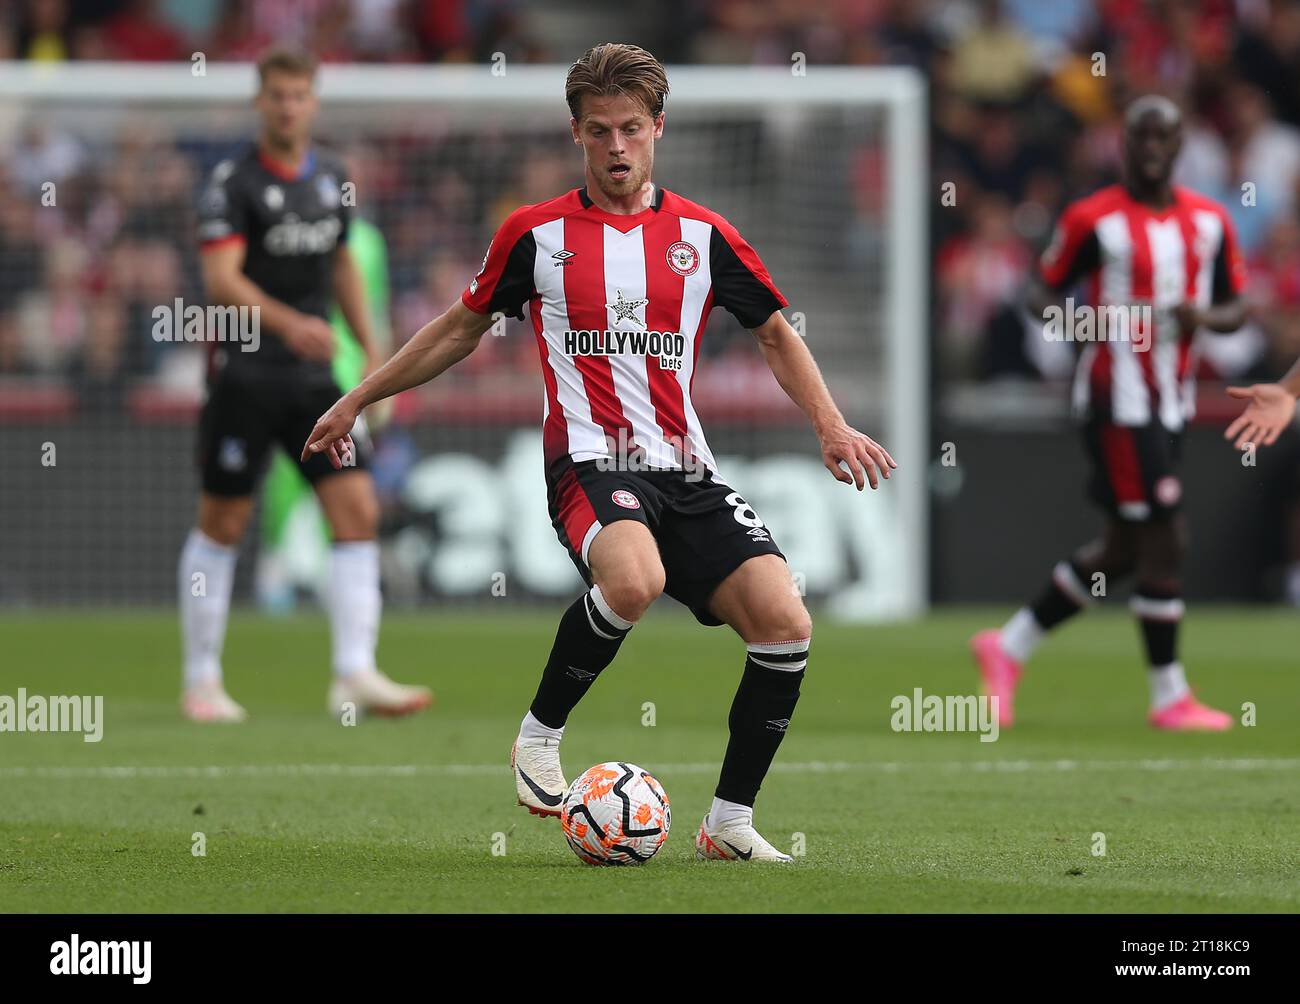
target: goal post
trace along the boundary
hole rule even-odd
[[[784,67],[670,66],[666,130],[656,149],[655,181],[725,215],[757,249],[792,305],[785,312],[808,342],[849,422],[882,442],[900,462],[898,474],[866,497],[833,482],[820,465],[811,435],[724,311],[715,311],[706,333],[694,395],[723,474],[767,520],[811,599],[835,616],[863,621],[924,613],[928,594],[929,356],[926,84],[911,68],[808,67],[802,76]],[[1,421],[13,432],[0,443],[0,505],[12,520],[7,576],[29,602],[167,602],[178,542],[190,520],[196,487],[190,460],[199,353],[149,344],[140,320],[160,286],[128,275],[112,301],[124,361],[108,422],[96,416],[38,346],[17,374],[0,372]],[[375,222],[389,244],[397,335],[404,319],[473,273],[502,210],[580,184],[580,155],[571,145],[562,95],[566,65],[323,65],[318,136],[367,161],[357,211]],[[75,197],[54,227],[35,209],[38,234],[55,234],[67,261],[54,262],[50,245],[14,324],[38,316],[59,265],[96,271],[99,255],[120,271],[154,262],[176,278],[177,295],[196,296],[192,220],[173,190],[181,171],[189,209],[220,151],[253,134],[253,65],[191,64],[0,63],[0,133],[11,148],[30,126],[73,141],[83,167],[67,179]],[[499,567],[529,596],[559,595],[573,584],[543,511],[518,520],[491,494],[504,478],[535,509],[541,489],[540,462],[529,469],[541,402],[535,373],[525,373],[507,334],[488,356],[504,360],[507,378],[478,367],[396,409],[422,458],[395,490],[395,507],[413,518],[395,531],[387,569],[410,588],[411,599],[487,597],[474,576]],[[83,440],[62,454],[86,467],[46,477],[27,460],[34,443]],[[439,474],[467,478],[469,500],[449,497],[437,486]],[[104,234],[105,221],[122,217],[137,229],[128,239]],[[534,536],[555,553],[543,557]]]

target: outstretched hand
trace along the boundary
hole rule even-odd
[[[841,422],[828,431],[820,434],[824,466],[841,482],[855,484],[858,490],[862,491],[868,482],[873,490],[878,489],[879,477],[890,478],[890,470],[897,468],[897,464],[885,449],[869,437]],[[848,468],[847,473],[841,463]]]
[[[335,403],[316,423],[304,446],[300,459],[305,463],[313,454],[325,453],[335,469],[342,469],[354,453],[355,447],[350,433],[357,419],[357,410],[346,395]]]
[[[1226,390],[1229,396],[1250,402],[1244,411],[1233,421],[1225,432],[1225,439],[1235,439],[1235,447],[1240,450],[1246,449],[1249,444],[1268,446],[1273,444],[1281,433],[1292,422],[1296,408],[1296,398],[1278,383],[1255,384],[1249,387],[1231,387]]]

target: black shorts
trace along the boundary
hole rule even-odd
[[[198,460],[204,493],[232,497],[252,495],[261,476],[273,444],[279,444],[313,485],[330,475],[368,467],[369,444],[360,421],[354,435],[354,465],[336,470],[324,454],[313,455],[305,462],[299,462],[300,453],[317,420],[338,400],[342,393],[334,381],[256,373],[250,374],[224,369],[211,378],[199,421]]]
[[[595,460],[570,464],[548,486],[548,500],[553,526],[585,582],[593,584],[586,553],[600,528],[620,520],[636,520],[648,526],[657,543],[666,575],[665,592],[689,608],[700,623],[714,627],[723,623],[707,610],[713,593],[726,577],[750,557],[771,553],[785,559],[762,520],[736,491],[707,472],[703,478],[689,478],[684,471],[602,471]]]
[[[1089,497],[1114,517],[1127,522],[1144,522],[1166,519],[1178,511],[1181,505],[1182,485],[1179,475],[1181,452],[1181,435],[1166,428],[1158,422],[1136,427],[1122,426],[1101,418],[1091,418],[1083,428],[1085,445],[1091,464]]]

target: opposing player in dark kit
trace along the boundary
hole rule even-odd
[[[218,164],[201,198],[199,233],[203,279],[210,303],[258,311],[257,339],[211,344],[206,399],[200,420],[199,452],[202,486],[196,525],[184,545],[177,573],[184,659],[183,712],[197,721],[242,721],[246,712],[224,690],[221,659],[238,545],[251,518],[254,491],[272,447],[277,444],[295,458],[315,419],[340,393],[330,368],[335,338],[326,317],[334,300],[374,366],[377,362],[360,274],[346,246],[350,211],[343,194],[344,172],[338,161],[311,146],[310,129],[318,104],[313,85],[315,65],[307,56],[276,50],[260,60],[256,105],[262,121],[257,142],[241,157]],[[328,591],[334,674],[327,703],[334,712],[347,707],[384,714],[406,714],[431,704],[429,689],[395,684],[374,665],[381,609],[377,531],[378,507],[364,451],[356,451],[346,467],[336,469],[324,456],[302,460],[302,471],[314,489],[333,532]]]

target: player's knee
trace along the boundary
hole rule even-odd
[[[198,528],[206,537],[225,547],[233,547],[238,545],[246,531],[251,512],[249,507],[238,502],[212,503],[201,506],[197,523]]]
[[[1128,545],[1110,545],[1101,555],[1096,564],[1097,570],[1113,578],[1127,578],[1136,570],[1138,558],[1135,549]]]
[[[329,516],[335,540],[340,541],[372,540],[377,534],[380,515],[378,501],[373,491],[357,491],[350,493],[343,503],[336,502],[329,507]]]
[[[665,584],[665,573],[662,565],[656,562],[626,568],[600,582],[601,592],[615,613],[629,621],[637,621],[663,592]]]
[[[802,603],[796,599],[794,602],[786,602],[761,611],[753,627],[754,641],[765,642],[779,642],[809,639],[813,630],[810,616]]]
[[[1173,521],[1150,524],[1144,528],[1138,549],[1136,565],[1139,579],[1147,583],[1176,583],[1180,578],[1187,547],[1185,534]]]

